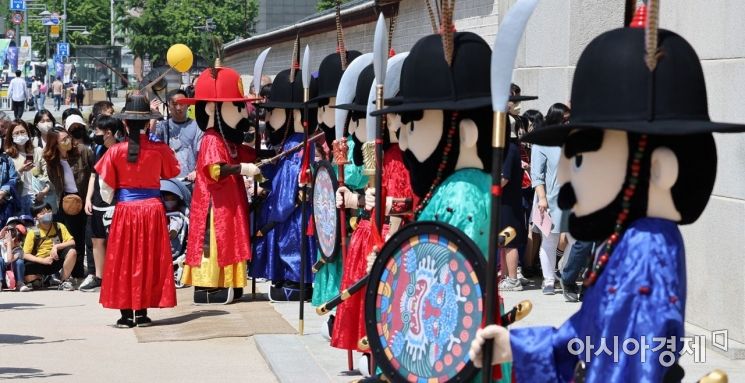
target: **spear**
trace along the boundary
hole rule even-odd
[[[492,145],[492,162],[491,215],[488,254],[487,274],[485,325],[498,324],[499,293],[496,277],[498,273],[498,231],[500,227],[501,181],[503,154],[504,154],[507,124],[507,112],[512,76],[517,50],[529,18],[539,0],[519,0],[516,4],[510,9],[503,20],[498,32],[492,55],[491,66],[491,88],[494,117],[494,127]],[[493,341],[489,340],[484,346],[484,370],[482,377],[484,383],[490,382],[491,374],[487,366],[491,366],[493,350]]]
[[[376,88],[376,109],[379,110],[383,108],[384,88],[389,53],[388,48],[388,33],[383,12],[381,12],[378,19],[375,31],[373,46],[373,67],[375,76]],[[382,216],[384,208],[382,198],[383,149],[383,123],[384,119],[382,117],[377,119],[375,126],[375,165],[376,169],[375,176],[375,221],[378,232],[382,238],[383,221]],[[368,140],[371,138],[368,134]]]
[[[302,337],[304,333],[304,320],[305,288],[305,270],[307,266],[307,261],[308,245],[306,236],[308,223],[306,218],[307,208],[306,198],[307,194],[309,179],[308,171],[309,167],[310,156],[308,144],[309,133],[308,120],[309,107],[308,102],[310,98],[310,67],[309,63],[310,57],[309,47],[307,44],[304,52],[301,73],[304,93],[303,94],[303,112],[304,118],[303,122],[304,136],[303,150],[304,150],[300,176],[301,184],[301,254],[300,277],[299,327],[299,333]]]

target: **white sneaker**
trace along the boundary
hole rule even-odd
[[[507,277],[500,282],[498,287],[500,291],[522,291],[523,287],[519,279],[514,279]]]
[[[20,285],[18,288],[19,291],[22,292],[28,292],[33,290],[33,288],[29,286],[24,284],[20,284]]]
[[[517,278],[520,282],[522,284],[526,284],[530,283],[530,280],[524,277],[521,271],[521,267],[519,266],[518,265],[517,272]]]

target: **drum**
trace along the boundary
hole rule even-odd
[[[476,244],[461,231],[447,224],[436,222],[418,222],[408,225],[391,237],[382,249],[371,270],[365,296],[365,319],[368,338],[376,363],[393,382],[430,382],[463,381],[472,377],[477,371],[470,361],[468,351],[482,320],[485,262]]]
[[[313,219],[315,227],[315,237],[322,256],[327,263],[333,262],[339,250],[340,240],[340,229],[338,209],[336,207],[336,199],[335,195],[338,185],[333,166],[328,161],[319,161],[315,172],[312,194]]]

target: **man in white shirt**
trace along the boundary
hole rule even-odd
[[[34,76],[32,76],[31,93],[34,102],[34,106],[37,111],[40,110],[39,100],[40,96],[40,88],[42,84],[41,81]]]
[[[26,84],[25,80],[21,77],[23,73],[19,70],[15,70],[16,77],[12,79],[9,85],[8,93],[12,103],[12,108],[14,115],[14,119],[21,119],[24,111],[24,107],[26,98]]]

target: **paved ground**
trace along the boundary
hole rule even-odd
[[[256,382],[277,382],[275,377],[258,351],[253,338],[227,338],[198,341],[161,343],[138,343],[132,330],[112,327],[119,313],[101,308],[96,293],[41,291],[22,293],[2,291],[0,297],[0,380],[21,380],[31,382],[241,382],[249,380]],[[156,321],[166,310],[150,310],[151,317]]]
[[[96,293],[47,291],[22,293],[3,291],[0,295],[0,380],[15,380],[55,382],[193,382],[241,381],[272,382],[348,382],[360,377],[347,369],[347,352],[331,348],[319,333],[325,317],[319,317],[309,305],[305,305],[305,335],[264,335],[246,338],[229,338],[187,342],[139,343],[131,330],[116,329],[112,325],[119,313],[99,307]],[[530,299],[534,304],[533,312],[516,326],[539,325],[559,325],[579,308],[578,304],[565,303],[560,295],[544,296],[536,287],[522,292],[503,293],[506,305],[510,307],[521,300]],[[716,368],[722,369],[729,374],[730,382],[745,382],[745,361],[733,361],[708,348],[705,363],[694,363],[690,356],[683,357],[682,364],[686,371],[686,382],[692,382]],[[298,303],[274,303],[274,307],[291,325],[297,328]],[[156,321],[165,314],[165,310],[152,310],[151,315]],[[266,285],[259,284],[259,292],[266,292]]]

